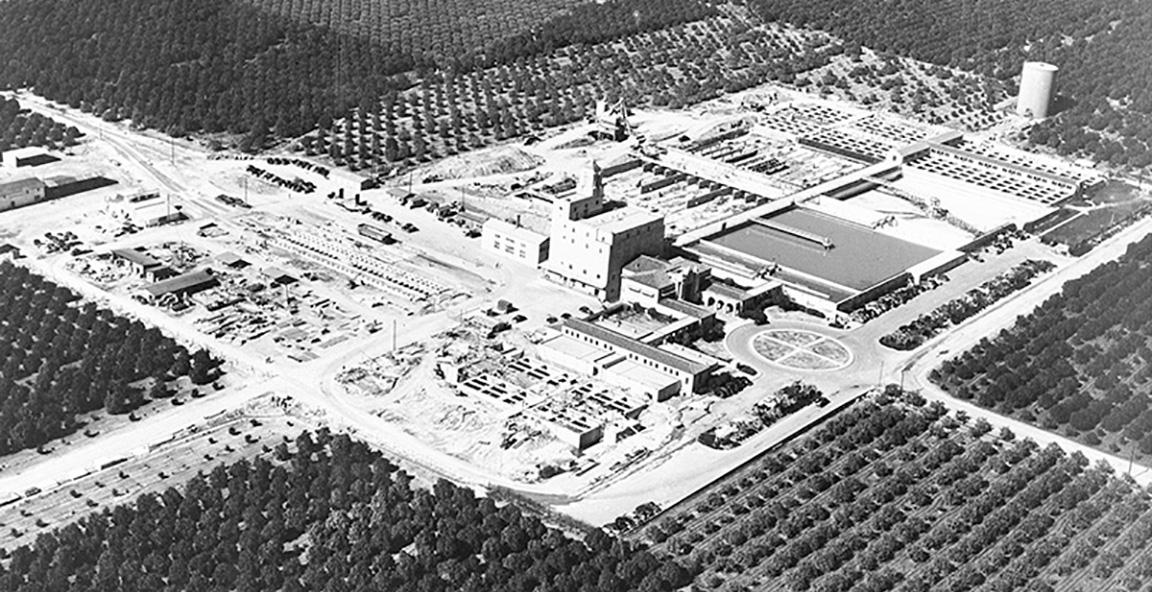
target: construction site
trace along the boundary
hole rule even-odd
[[[470,152],[385,179],[367,178],[288,154],[257,158],[171,143],[79,118],[91,139],[54,164],[116,180],[117,184],[0,214],[3,241],[34,258],[40,271],[107,305],[147,320],[184,342],[199,344],[251,373],[219,394],[221,402],[270,391],[303,404],[319,423],[351,430],[429,473],[484,487],[493,483],[572,501],[563,511],[593,522],[653,498],[644,477],[650,469],[684,474],[683,457],[716,468],[859,395],[876,377],[876,338],[910,320],[905,311],[889,312],[915,297],[928,308],[987,280],[1024,255],[1018,253],[981,267],[971,262],[1011,241],[996,238],[1045,219],[1103,182],[1098,174],[1055,159],[1024,153],[984,138],[817,98],[779,93],[751,108],[739,97],[689,110],[636,112],[621,103],[599,103],[589,118],[540,137]],[[835,405],[809,407],[755,433],[722,459],[697,439],[749,416],[764,395],[802,378],[817,383]],[[673,499],[709,472],[669,481],[661,499]],[[191,416],[190,402],[167,410],[174,417]],[[1046,258],[1045,246],[1029,245],[1028,257]],[[142,165],[125,146],[149,154]],[[197,455],[221,453],[198,443]]]
[[[648,398],[634,389],[551,362],[541,351],[550,329],[527,332],[504,328],[507,319],[480,314],[421,343],[404,346],[377,357],[347,365],[335,379],[356,404],[446,453],[516,481],[539,482],[565,473],[589,483],[608,477],[615,471],[667,443],[678,413],[675,407]]]

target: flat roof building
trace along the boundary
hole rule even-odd
[[[662,391],[661,395],[666,398],[679,391],[694,392],[711,373],[716,364],[693,359],[650,345],[590,322],[576,319],[567,319],[560,328],[562,334],[616,354],[639,364],[675,377],[679,384],[675,391]],[[599,362],[602,367],[607,367],[602,358]]]
[[[518,225],[510,223],[499,219],[493,218],[488,220],[483,224],[481,241],[484,248],[489,251],[533,266],[538,266],[549,258],[549,237]]]
[[[602,379],[610,383],[642,394],[655,401],[663,401],[675,395],[680,389],[680,381],[677,376],[668,372],[651,367],[639,361],[625,358],[617,358],[615,362],[605,367],[604,371],[601,375]]]
[[[29,146],[22,148],[16,148],[2,152],[2,165],[9,168],[16,168],[26,166],[35,166],[59,160],[48,154],[44,148]]]
[[[605,360],[613,357],[613,350],[584,341],[578,338],[561,333],[543,342],[543,347],[539,348],[538,355],[541,359],[555,365],[588,375],[595,375]]]
[[[648,255],[641,255],[627,264],[621,271],[620,301],[633,302],[646,306],[654,306],[663,299],[677,299],[698,303],[702,286],[710,276],[710,271],[707,267],[680,257],[668,261]]]
[[[141,248],[133,249],[113,249],[110,253],[113,257],[125,261],[136,275],[154,282],[167,279],[179,275],[176,271],[154,258]]]
[[[242,269],[250,265],[247,261],[232,251],[226,251],[218,256],[218,260],[225,265],[234,269]]]
[[[162,263],[154,258],[146,252],[138,249],[112,249],[111,254],[115,257],[123,260],[136,269],[141,273],[151,268],[161,265]]]

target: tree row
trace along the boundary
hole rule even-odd
[[[0,455],[39,446],[56,438],[70,434],[83,426],[81,415],[102,409],[115,414],[128,412],[154,399],[171,395],[170,383],[187,376],[195,384],[206,384],[218,377],[220,362],[201,349],[193,354],[158,330],[81,301],[76,294],[6,260],[0,264]]]

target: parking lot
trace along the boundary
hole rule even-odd
[[[0,502],[0,554],[6,555],[19,545],[30,543],[39,533],[57,528],[80,519],[89,513],[132,500],[142,493],[162,491],[170,487],[178,487],[198,473],[206,474],[216,465],[268,454],[281,442],[293,439],[303,427],[299,420],[284,416],[253,416],[236,413],[185,429],[161,446],[141,450],[133,457],[107,459],[86,474],[52,491],[27,490],[20,498],[11,497]]]

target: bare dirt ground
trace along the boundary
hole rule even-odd
[[[169,140],[59,108],[25,93],[20,101],[87,132],[90,145],[74,158],[106,162],[125,189],[158,190],[176,196],[195,221],[181,226],[145,230],[125,238],[89,236],[92,245],[127,246],[180,238],[214,252],[239,248],[260,265],[284,264],[257,240],[235,238],[249,234],[242,220],[246,212],[214,200],[219,192],[247,199],[256,212],[327,224],[344,233],[371,219],[341,208],[324,196],[343,188],[347,197],[359,192],[373,210],[393,216],[393,227],[411,222],[419,231],[399,234],[402,244],[389,254],[460,283],[471,295],[429,314],[406,315],[365,305],[341,286],[349,279],[332,273],[303,283],[383,323],[381,332],[349,338],[306,363],[269,358],[266,351],[207,336],[182,319],[90,283],[68,269],[65,256],[31,261],[33,268],[113,308],[157,326],[185,342],[203,346],[230,360],[248,379],[206,399],[192,402],[0,475],[0,492],[23,492],[33,486],[47,491],[111,457],[129,456],[136,450],[161,443],[207,416],[235,409],[269,391],[290,397],[334,427],[348,431],[425,472],[481,488],[496,484],[554,500],[562,511],[599,525],[643,502],[670,503],[801,429],[877,384],[905,380],[953,406],[964,408],[921,379],[946,353],[1006,325],[1068,279],[1087,271],[1151,228],[1147,222],[1134,227],[1079,261],[1058,260],[1062,267],[1031,288],[999,304],[913,353],[881,351],[876,337],[1024,258],[1044,249],[1029,242],[985,263],[966,265],[950,273],[953,281],[855,331],[839,331],[789,317],[774,317],[773,327],[812,331],[834,337],[853,353],[849,365],[835,372],[783,371],[743,351],[754,328],[734,326],[728,342],[732,357],[761,370],[754,387],[724,401],[697,397],[652,410],[663,416],[661,429],[647,436],[654,445],[640,455],[634,446],[605,454],[601,464],[624,467],[583,479],[570,473],[533,485],[507,477],[519,461],[477,449],[476,443],[491,437],[479,430],[478,411],[449,405],[428,406],[445,394],[417,388],[390,393],[387,405],[348,394],[334,379],[341,371],[397,346],[422,342],[502,298],[512,301],[528,319],[519,327],[528,333],[544,327],[547,317],[596,305],[593,299],[546,282],[535,268],[488,255],[457,227],[440,221],[430,212],[405,208],[394,195],[397,189],[459,197],[504,218],[520,214],[542,217],[538,207],[500,196],[514,184],[559,180],[585,169],[592,158],[607,162],[628,152],[628,144],[583,141],[587,126],[562,128],[529,147],[513,143],[515,173],[503,165],[458,172],[486,174],[447,181],[396,179],[393,188],[359,191],[360,177],[337,169],[328,177],[244,157],[220,157],[190,142]],[[791,415],[732,451],[718,452],[694,443],[696,435],[746,410],[764,395],[799,377],[825,390],[833,404]],[[97,196],[0,214],[0,227],[22,245],[52,228],[85,224],[84,218],[99,211],[103,201]],[[647,138],[704,133],[733,116],[741,99],[766,90],[759,89],[690,111],[637,113],[634,122]],[[250,164],[315,182],[316,193],[302,196],[258,180],[243,171]],[[970,413],[1044,442],[1057,440],[1070,451],[1082,448],[1057,436],[975,409]],[[195,230],[211,221],[228,232],[231,240],[198,239]],[[453,426],[476,440],[451,441],[435,424]],[[1116,465],[1116,457],[1089,450],[1084,454]],[[932,234],[927,226],[909,233]],[[479,463],[460,458],[479,454]]]

